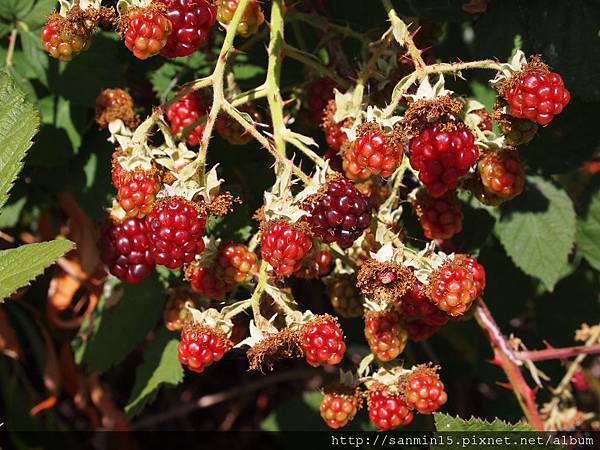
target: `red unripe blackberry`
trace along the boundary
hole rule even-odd
[[[509,106],[509,110],[510,114],[516,117],[529,119],[542,125],[546,125],[553,119],[555,115],[559,114],[570,101],[570,93],[565,87],[562,79],[559,74],[552,72],[546,73],[528,73],[518,76],[503,93],[503,95]]]
[[[209,31],[216,21],[216,8],[209,0],[159,0],[167,6],[167,16],[172,25],[172,31],[168,38],[167,43],[160,53],[163,57],[171,58],[187,56],[195,52],[206,39]]]
[[[399,165],[402,154],[402,148],[389,141],[382,132],[372,131],[359,136],[352,144],[348,152],[344,153],[343,166],[346,176],[352,180],[363,180],[368,178],[373,175],[377,175],[383,177],[387,177],[391,175]]]
[[[152,171],[134,170],[136,171],[122,173],[117,196],[117,200],[125,212],[127,217],[131,217],[142,218],[151,210],[160,187],[156,174]]]
[[[408,293],[404,295],[396,309],[405,328],[407,330],[409,339],[416,341],[421,341],[427,339],[435,333],[449,321],[449,316],[432,304],[425,294],[423,285],[417,281]]]
[[[203,239],[206,216],[199,210],[197,205],[180,197],[169,197],[156,202],[151,212],[146,216],[145,221],[152,243],[152,252],[156,263],[174,269],[193,261],[195,257],[203,251],[205,246]]]
[[[433,197],[438,197],[450,190],[454,190],[457,186],[458,179],[466,174],[479,157],[479,151],[475,143],[475,139],[472,133],[465,128],[452,123],[433,125],[425,129],[416,137],[410,141],[410,162],[412,167],[419,172],[419,178]]]
[[[182,97],[169,108],[166,113],[173,134],[177,134],[181,132],[196,123],[202,116],[206,115],[208,108],[202,96],[198,93],[194,91],[187,94]],[[189,131],[185,139],[187,143],[192,146],[198,146],[200,143],[205,126],[202,122]]]
[[[573,373],[573,375],[570,380],[576,390],[580,392],[589,392],[592,388],[586,379],[585,374],[583,370],[579,369]]]
[[[191,370],[198,372],[203,372],[204,368],[221,359],[225,353],[231,349],[231,343],[224,333],[218,329],[193,323],[188,323],[184,327],[181,333],[181,340],[178,346],[178,357],[180,362]]]
[[[351,119],[347,119],[338,123],[334,119],[337,107],[334,99],[331,99],[327,104],[323,115],[323,119],[321,123],[321,127],[325,135],[326,140],[331,149],[337,152],[343,147],[341,146],[349,140],[342,128],[351,128],[353,120]]]
[[[330,100],[334,98],[334,90],[337,86],[336,82],[329,78],[323,77],[313,82],[309,87],[307,97],[307,106],[314,118],[316,124],[320,124],[323,122],[325,115],[325,110]]]
[[[44,50],[54,58],[64,61],[71,61],[73,57],[88,49],[90,45],[91,39],[89,35],[77,35],[62,26],[60,20],[51,20],[42,28],[41,37]]]
[[[243,37],[248,37],[257,32],[260,26],[264,21],[264,14],[258,0],[250,0],[244,12],[241,20],[237,28],[236,33]],[[239,0],[216,0],[217,12],[218,21],[226,25],[231,22],[239,4]]]
[[[487,153],[479,160],[478,167],[482,182],[486,190],[490,193],[506,199],[514,197],[522,193],[525,182],[525,175],[523,166],[516,150],[512,150],[502,149],[502,150]]]
[[[411,423],[413,419],[413,414],[399,395],[386,392],[384,389],[374,389],[369,394],[368,403],[369,417],[372,423],[380,430],[390,430],[398,427],[407,425]]]
[[[230,286],[215,275],[214,268],[210,267],[202,267],[196,263],[192,263],[186,267],[185,274],[186,279],[190,282],[190,286],[193,291],[203,295],[208,298],[214,300],[222,300],[229,291]]]
[[[331,268],[331,263],[332,261],[331,254],[327,249],[322,249],[315,253],[313,257],[313,260],[317,267],[317,271],[318,275],[325,275],[330,272]]]
[[[313,250],[302,262],[302,266],[300,270],[294,273],[294,276],[298,278],[313,279],[328,274],[331,270],[331,264],[332,260],[330,252],[326,249],[313,248]]]
[[[326,243],[337,242],[343,249],[351,247],[353,242],[361,236],[364,230],[368,228],[371,222],[371,207],[367,197],[361,193],[347,180],[340,177],[327,182],[323,193],[308,204],[307,211],[311,214],[307,219],[311,227],[312,232],[322,241]]]
[[[146,59],[159,53],[167,43],[167,40],[172,31],[172,25],[169,19],[162,13],[156,9],[140,8],[131,8],[128,12],[128,23],[127,28],[124,34],[125,44],[130,51],[139,59]]]
[[[342,129],[345,125],[342,123],[338,123],[331,126],[324,130],[325,134],[326,142],[332,149],[337,151],[341,149],[342,145],[347,142],[348,138],[346,134]]]
[[[354,419],[360,404],[356,391],[349,388],[346,389],[334,387],[329,389],[325,389],[323,397],[320,403],[320,412],[321,416],[325,422],[330,428],[335,429],[341,428],[345,426]]]
[[[322,365],[331,365],[338,364],[342,359],[346,349],[346,346],[343,340],[343,334],[338,324],[336,319],[328,315],[319,315],[310,320],[303,328],[300,345],[304,353],[307,363],[315,367]]]
[[[154,269],[155,265],[152,253],[152,244],[143,220],[130,218],[119,224],[109,224],[104,228],[98,244],[102,261],[106,264],[110,272],[118,278],[132,284],[142,282]]]
[[[308,253],[312,247],[312,243],[308,235],[300,230],[283,221],[277,221],[271,223],[266,226],[261,235],[261,252],[263,259],[272,266],[277,276],[285,276],[290,275],[301,268],[301,261]]]
[[[420,414],[429,414],[439,409],[447,400],[447,395],[444,390],[444,385],[439,378],[435,370],[430,368],[417,368],[414,372],[406,376],[402,383],[403,397],[408,407],[416,409]]]
[[[220,251],[216,262],[215,275],[228,285],[234,286],[239,283],[248,281],[252,278],[252,273],[256,273],[258,269],[257,257],[255,253],[249,250],[245,245],[239,244],[226,244]]]
[[[584,173],[591,175],[593,175],[599,172],[600,172],[600,160],[592,160],[590,161],[586,161],[583,165],[582,169]]]
[[[337,274],[326,281],[327,293],[330,299],[332,305],[337,315],[346,318],[360,317],[363,313],[362,297],[360,292],[356,285],[356,277],[351,274]]]
[[[479,294],[478,288],[469,269],[463,265],[453,264],[448,264],[435,273],[432,281],[429,286],[429,298],[435,303],[438,308],[452,316],[459,316],[465,313]]]
[[[463,216],[461,204],[454,191],[448,192],[439,197],[433,197],[423,190],[420,190],[417,195],[415,206],[415,210],[418,217],[425,236],[429,239],[447,239],[462,231]]]
[[[474,282],[477,289],[477,295],[480,296],[483,292],[485,288],[486,284],[486,275],[484,266],[478,262],[476,258],[466,256],[462,258],[462,265],[468,270],[472,277]]]
[[[365,335],[372,353],[381,361],[390,361],[396,358],[404,349],[406,345],[408,337],[407,331],[402,327],[398,314],[392,311],[378,312],[368,311],[365,315]]]

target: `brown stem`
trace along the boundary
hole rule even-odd
[[[593,354],[600,353],[600,344],[586,346],[586,345],[563,348],[551,348],[543,350],[518,352],[514,355],[520,360],[539,361],[550,360],[567,358],[582,354]]]
[[[516,397],[530,425],[534,427],[537,431],[544,431],[544,426],[539,414],[535,398],[535,393],[530,387],[524,378],[519,366],[519,362],[507,341],[484,302],[481,300],[476,304],[475,317],[480,327],[486,331],[494,352],[496,362],[501,366],[505,373]]]

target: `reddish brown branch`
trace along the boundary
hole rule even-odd
[[[514,355],[520,360],[539,361],[558,359],[569,358],[581,354],[593,354],[600,353],[600,344],[586,346],[585,345],[565,348],[549,348],[544,350],[530,351],[524,351],[518,352]]]
[[[495,358],[494,362],[501,366],[507,377],[514,393],[530,425],[538,431],[543,431],[544,426],[539,414],[535,398],[535,393],[528,384],[522,374],[519,365],[519,361],[491,314],[484,302],[481,300],[476,304],[475,317],[480,327],[486,331],[494,352]]]

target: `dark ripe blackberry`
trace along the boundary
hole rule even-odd
[[[364,230],[368,228],[371,222],[371,208],[368,198],[358,191],[354,185],[344,178],[337,178],[327,182],[326,189],[324,193],[309,204],[307,209],[310,214],[308,220],[315,235],[326,244],[336,242],[343,248],[350,248],[353,242],[361,236]]]
[[[134,284],[143,281],[154,269],[155,265],[151,251],[152,245],[143,219],[130,218],[119,224],[109,224],[104,228],[98,243],[102,260],[112,274],[123,281]]]

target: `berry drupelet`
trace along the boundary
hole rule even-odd
[[[203,239],[206,216],[199,210],[198,205],[179,197],[168,197],[156,203],[150,213],[146,216],[145,221],[152,244],[152,252],[155,262],[172,269],[180,267],[184,264],[192,262],[196,256],[204,250],[205,245]]]
[[[160,53],[164,57],[171,58],[187,56],[195,52],[206,39],[209,31],[216,21],[216,8],[209,0],[160,0],[167,8],[167,16],[172,25],[172,31],[168,38],[167,43]]]
[[[141,282],[154,270],[155,264],[152,252],[152,244],[144,221],[140,219],[130,218],[118,224],[114,223],[105,225],[98,243],[102,261],[106,264],[110,272],[121,280],[132,284]]]
[[[452,123],[431,125],[410,141],[410,162],[412,167],[419,172],[419,179],[426,187],[430,195],[438,198],[448,191],[456,189],[459,178],[466,174],[479,157],[479,151],[475,143],[475,138],[472,133],[462,126]]]
[[[203,97],[198,92],[194,91],[183,96],[168,109],[166,113],[173,134],[177,134],[181,132],[199,121],[202,116],[206,115],[208,108]],[[200,144],[205,125],[206,124],[202,123],[197,125],[189,131],[185,139],[187,143],[192,146],[196,146]]]
[[[558,114],[566,107],[570,100],[570,92],[565,88],[564,83],[560,75],[554,72],[540,73],[534,72],[532,73],[525,73],[517,77],[517,79],[502,93],[509,106],[509,111],[512,116],[519,118],[524,118],[535,122],[541,125],[546,125]]]
[[[312,244],[311,240],[307,234],[301,230],[294,227],[284,221],[276,221],[266,225],[261,235],[261,252],[263,259],[272,266],[277,276],[288,276],[300,269],[302,260],[312,248]]]
[[[128,12],[128,22],[124,37],[126,46],[138,59],[146,59],[159,53],[167,43],[168,38],[172,31],[172,25],[170,20],[161,12],[157,9],[151,8],[131,8]]]
[[[322,365],[331,365],[338,364],[342,359],[346,349],[346,346],[343,340],[343,334],[336,319],[328,315],[322,315],[313,317],[303,328],[300,345],[304,353],[307,363],[315,367]]]

